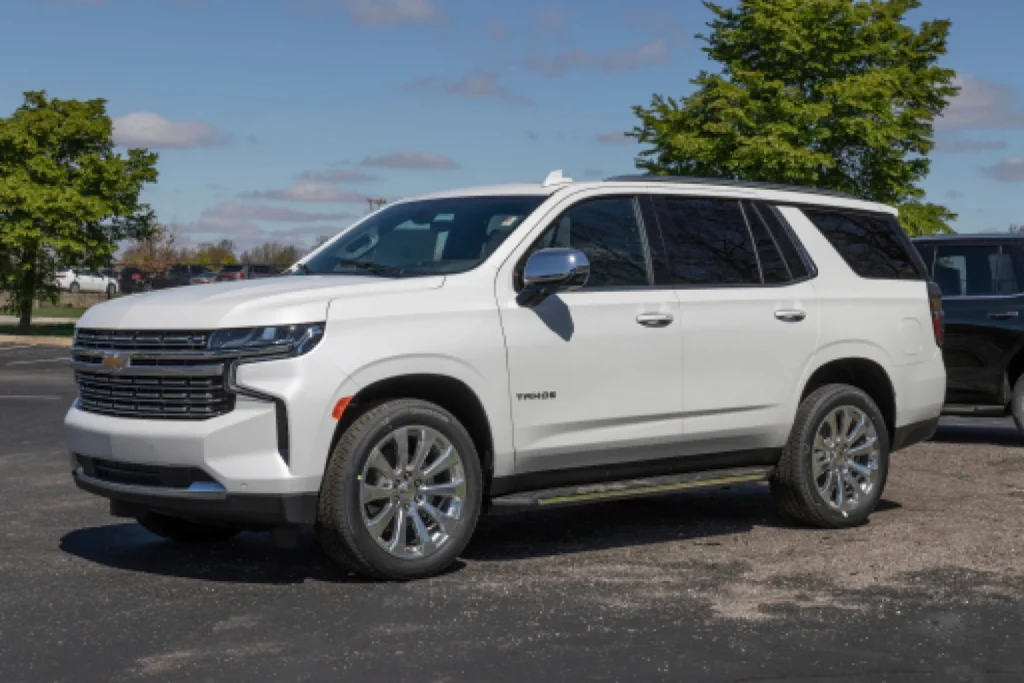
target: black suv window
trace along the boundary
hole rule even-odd
[[[803,209],[804,213],[839,253],[855,273],[862,277],[873,279],[896,279],[919,280],[924,279],[924,266],[917,252],[911,245],[894,217],[883,214],[852,213],[819,209]]]
[[[727,285],[760,284],[761,280],[754,243],[738,201],[656,196],[655,201],[668,260],[668,284],[693,285]]]
[[[645,236],[640,220],[636,200],[632,197],[614,197],[584,201],[569,208],[549,226],[531,248],[530,254],[539,249],[569,247],[581,250],[587,255],[591,265],[591,274],[584,288],[609,287],[632,287],[649,285],[652,281]]]
[[[997,245],[941,245],[937,247],[933,279],[940,287],[944,296],[952,297],[961,296],[988,296],[1014,294],[1020,291],[1012,255],[1009,250],[1003,250]]]

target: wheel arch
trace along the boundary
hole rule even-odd
[[[870,396],[881,412],[891,441],[895,434],[897,414],[895,389],[891,377],[884,367],[875,360],[864,357],[853,356],[832,359],[818,366],[810,375],[804,384],[800,397],[800,403],[811,393],[822,386],[829,384],[846,384],[859,388]]]
[[[410,398],[424,400],[438,405],[454,415],[470,434],[480,459],[485,485],[485,496],[493,476],[495,447],[492,428],[483,402],[475,390],[462,380],[446,374],[420,373],[410,373],[381,378],[360,388],[351,400],[338,422],[331,443],[331,452],[342,435],[355,420],[371,407],[389,399]]]

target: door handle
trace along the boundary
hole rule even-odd
[[[988,317],[994,319],[1003,319],[1018,318],[1018,311],[1007,311],[1005,312],[988,313]]]
[[[671,314],[661,313],[644,313],[637,316],[636,321],[637,323],[646,327],[660,328],[670,325],[674,319]]]
[[[775,310],[775,318],[784,322],[800,322],[806,318],[806,312],[802,310],[794,309]]]

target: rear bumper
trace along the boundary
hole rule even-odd
[[[111,513],[116,516],[135,517],[151,511],[197,521],[222,522],[233,522],[249,527],[271,527],[289,524],[312,524],[316,519],[317,493],[275,495],[269,494],[230,494],[217,483],[196,483],[187,488],[180,489],[110,482],[87,474],[81,466],[72,473],[75,483],[82,490],[111,500]]]

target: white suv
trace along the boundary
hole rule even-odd
[[[79,487],[110,499],[112,515],[133,517],[156,534],[184,542],[224,539],[244,529],[286,530],[311,523],[330,557],[367,576],[400,580],[430,575],[445,569],[467,545],[482,510],[530,508],[768,480],[785,514],[824,528],[863,523],[881,498],[892,451],[931,436],[943,403],[945,375],[940,353],[942,308],[891,208],[845,196],[792,187],[653,177],[626,177],[576,184],[554,172],[544,183],[458,190],[392,204],[352,226],[299,263],[290,277],[148,293],[94,306],[79,322],[72,354],[80,395],[65,419],[74,477]]]

